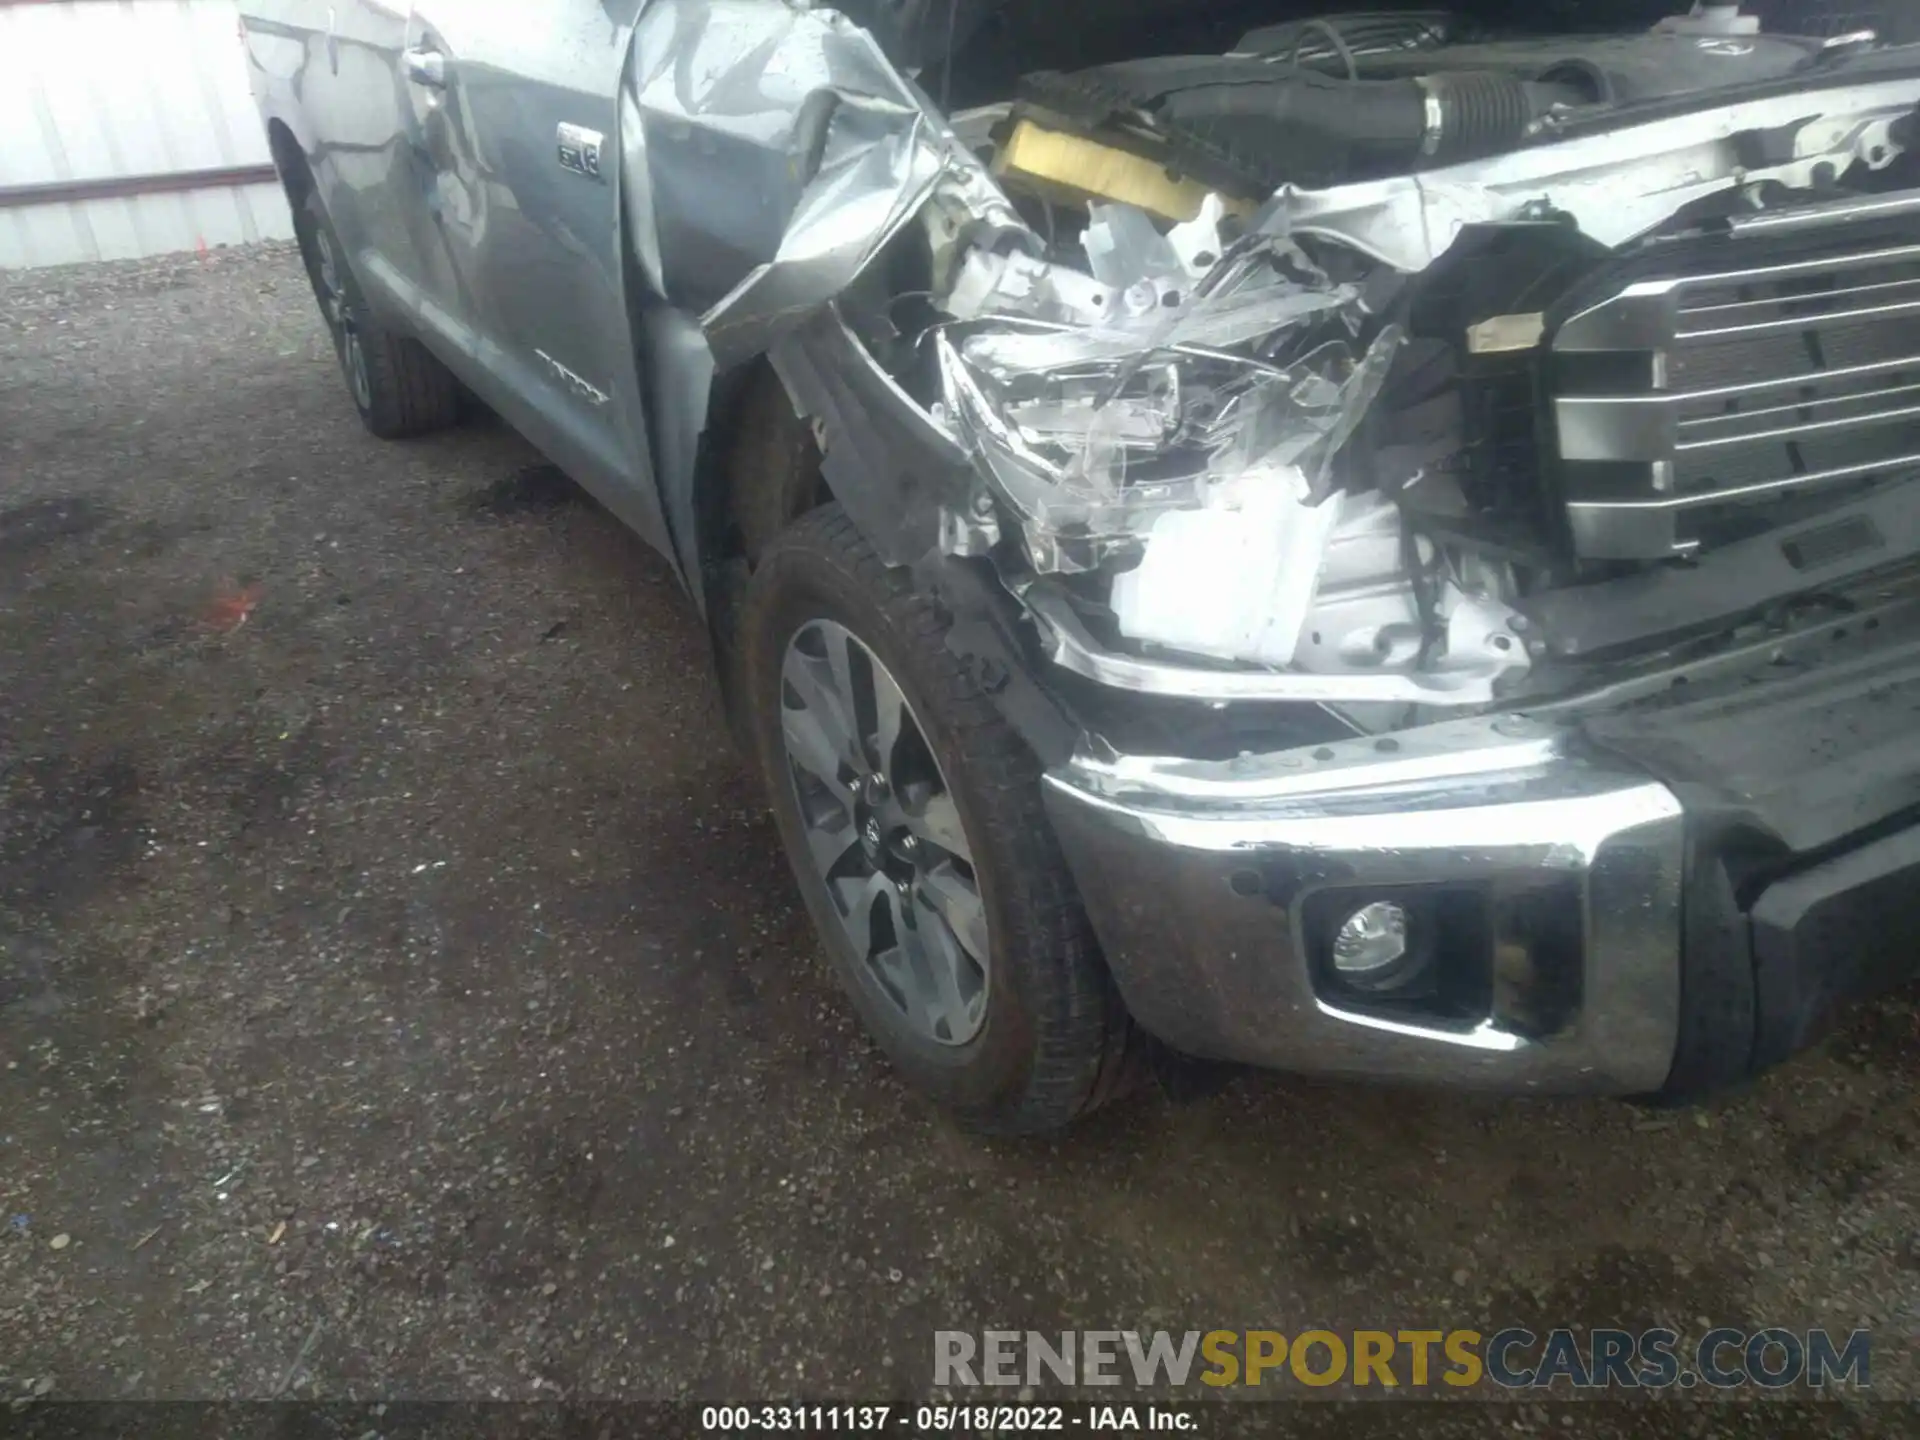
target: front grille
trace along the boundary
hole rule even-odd
[[[1763,527],[1776,512],[1840,490],[1920,470],[1920,244],[1900,237],[1920,214],[1920,194],[1786,214],[1736,226],[1728,236],[1676,246],[1633,265],[1557,329],[1552,348],[1561,484],[1575,550],[1588,558],[1655,559]]]

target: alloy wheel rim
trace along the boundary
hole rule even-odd
[[[988,926],[969,843],[950,790],[915,714],[888,669],[861,640],[835,621],[817,620],[801,627],[789,641],[782,664],[781,724],[788,767],[812,862],[857,961],[916,1035],[944,1046],[964,1046],[978,1034],[985,1020],[991,966]]]
[[[363,343],[347,303],[330,237],[322,230],[315,235],[322,311],[333,336],[355,398],[364,410],[372,407],[371,383]]]

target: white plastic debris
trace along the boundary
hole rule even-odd
[[[1219,659],[1279,666],[1291,663],[1317,586],[1321,556],[1342,512],[1342,494],[1313,505],[1307,476],[1295,467],[1247,473],[1217,491],[1204,509],[1164,511],[1147,531],[1144,558],[1137,568],[1116,576],[1110,601],[1121,633],[1128,638]]]
[[[1016,251],[1007,255],[976,248],[967,251],[944,303],[948,314],[965,321],[988,315],[1016,315],[1055,323],[1092,324],[1108,317],[1108,307],[1118,304],[1118,294],[1092,277]]]
[[[1145,211],[1128,204],[1096,204],[1090,208],[1090,222],[1083,234],[1083,246],[1094,278],[1107,285],[1126,288],[1143,283],[1157,287],[1185,282],[1190,276],[1173,246]]]

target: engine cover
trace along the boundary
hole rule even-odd
[[[1697,29],[1643,31],[1623,35],[1456,43],[1459,24],[1436,12],[1403,12],[1298,22],[1248,34],[1233,55],[1164,56],[1063,73],[1037,70],[1021,80],[1022,116],[1051,133],[1072,134],[1231,197],[1259,199],[1286,183],[1316,188],[1445,165],[1517,149],[1556,132],[1563,122],[1602,119],[1615,112],[1785,79],[1820,61],[1821,41],[1745,33],[1702,33]]]
[[[1404,52],[1357,57],[1358,73],[1367,78],[1431,75],[1455,71],[1493,71],[1521,80],[1574,88],[1588,105],[1621,106],[1673,99],[1787,77],[1810,64],[1820,52],[1820,42],[1796,37],[1648,32],[1628,35],[1536,39],[1453,45],[1425,52]]]

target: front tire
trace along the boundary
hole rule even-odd
[[[1135,1034],[1102,960],[1041,802],[1038,763],[944,642],[948,621],[903,572],[886,568],[837,504],[808,513],[767,547],[749,588],[741,624],[750,727],[789,860],[837,973],[876,1040],[913,1085],[977,1128],[1004,1134],[1060,1128],[1108,1099],[1139,1073]]]
[[[295,230],[302,256],[356,409],[367,429],[378,438],[393,440],[423,435],[454,426],[460,416],[461,390],[453,374],[417,340],[394,334],[374,316],[315,192],[310,186],[294,208]]]

